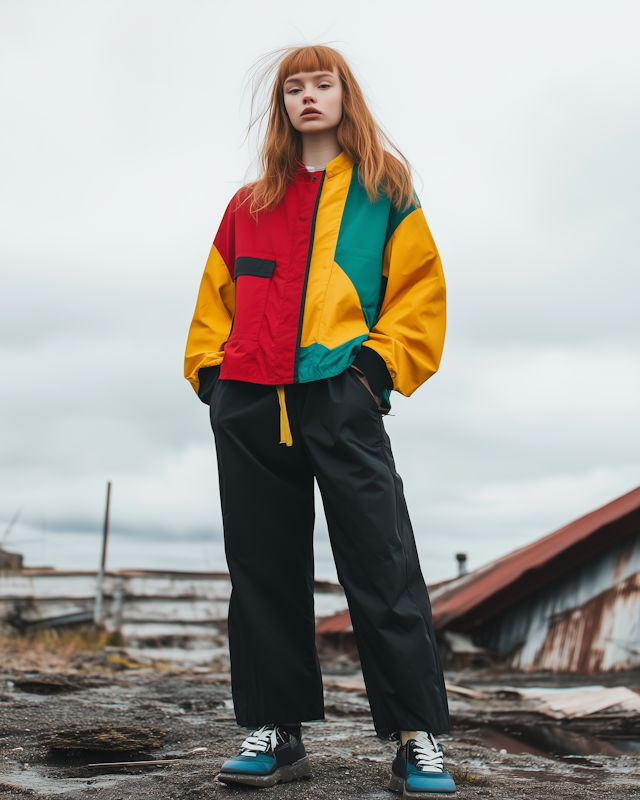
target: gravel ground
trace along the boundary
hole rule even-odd
[[[135,797],[184,798],[247,798],[257,796],[303,800],[398,797],[385,790],[395,746],[376,739],[364,695],[340,688],[340,681],[329,684],[326,693],[327,721],[304,726],[303,735],[313,768],[312,778],[261,790],[225,787],[215,780],[222,761],[235,752],[244,735],[234,723],[228,676],[189,671],[132,670],[113,673],[102,671],[69,674],[5,671],[0,666],[0,799],[33,796],[47,800],[98,796],[104,800],[128,800]],[[479,732],[467,729],[455,731],[443,745],[450,770],[459,783],[458,798],[481,798],[636,798],[640,796],[640,756],[597,756],[566,760],[529,754],[508,754],[487,746]],[[138,729],[138,737],[153,728],[167,733],[164,744],[146,752],[119,751],[53,750],[41,740],[55,731],[123,726]],[[179,759],[164,766],[89,769],[88,764],[151,759]]]

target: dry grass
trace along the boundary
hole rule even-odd
[[[100,652],[108,645],[117,646],[122,644],[121,636],[89,627],[70,630],[46,630],[25,634],[0,635],[0,663],[6,671],[23,671],[56,672],[74,669],[78,654],[89,652]]]
[[[451,766],[447,765],[447,770],[451,775],[457,785],[486,786],[490,785],[491,781],[486,775],[477,775],[471,774],[466,768]]]

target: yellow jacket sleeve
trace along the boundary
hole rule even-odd
[[[386,291],[378,319],[363,346],[370,347],[383,358],[393,381],[394,389],[408,397],[438,369],[444,344],[446,321],[446,303],[444,275],[438,252],[421,208],[417,208],[403,219],[388,242],[384,252],[383,275],[387,277]]]
[[[185,376],[190,382],[197,394],[200,388],[198,372],[201,368],[221,365],[224,355],[224,346],[230,334],[232,321],[235,309],[235,286],[225,262],[214,243],[209,256],[201,283],[195,311],[188,335],[185,357]]]

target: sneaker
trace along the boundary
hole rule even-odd
[[[217,777],[222,783],[240,784],[259,787],[267,787],[293,780],[310,774],[310,763],[301,739],[275,725],[265,725],[255,731],[243,741],[238,755],[225,761]]]
[[[425,732],[419,732],[416,738],[409,740],[405,746],[399,745],[396,756],[392,764],[392,772],[388,789],[402,794],[403,799],[422,800],[456,796],[456,785],[445,768],[442,750],[433,735]]]

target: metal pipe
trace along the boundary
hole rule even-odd
[[[107,543],[109,528],[109,518],[111,485],[111,480],[107,484],[107,493],[105,514],[103,531],[102,552],[100,567],[98,572],[95,604],[94,609],[94,623],[99,626],[102,620],[103,604],[103,589],[106,560]]]
[[[456,557],[458,564],[458,573],[459,577],[465,576],[467,573],[467,555],[464,553],[457,553]]]

